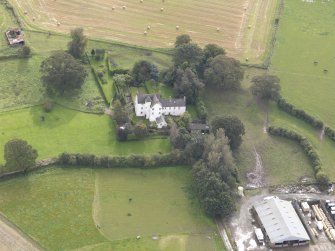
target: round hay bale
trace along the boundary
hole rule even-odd
[[[248,25],[248,29],[252,28],[251,27],[251,25]]]
[[[24,14],[27,15],[29,13],[26,11],[24,11]]]
[[[151,28],[151,26],[149,24],[147,27],[147,30],[150,30]]]
[[[246,60],[247,63],[249,60],[249,58],[244,59]]]
[[[177,24],[176,29],[177,30],[179,30],[179,26]]]
[[[35,17],[33,17],[32,20],[35,21]]]
[[[140,0],[140,3],[143,3],[143,0]]]
[[[115,8],[116,7],[112,6],[112,10],[115,10]]]
[[[220,32],[220,28],[218,26],[216,29],[217,32]]]
[[[57,22],[57,26],[60,26],[61,23],[59,22]]]
[[[126,6],[122,6],[122,9],[125,10],[126,10]]]
[[[160,11],[163,12],[164,10],[164,8],[161,8]]]
[[[142,34],[147,35],[147,31],[143,31],[145,32]]]

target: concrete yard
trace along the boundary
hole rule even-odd
[[[285,251],[335,251],[335,242],[330,242],[322,233],[317,240],[316,244],[311,244],[307,246],[295,247],[279,248],[271,249],[265,246],[258,246],[256,240],[255,236],[254,231],[253,219],[250,212],[252,205],[260,201],[264,198],[268,196],[277,196],[281,199],[287,200],[298,199],[296,200],[319,199],[331,199],[335,200],[335,196],[326,195],[315,193],[309,193],[304,194],[302,193],[294,194],[289,193],[279,194],[273,194],[269,193],[267,189],[261,189],[258,195],[252,196],[246,196],[241,199],[240,208],[239,212],[230,220],[229,224],[230,230],[233,234],[233,235],[238,251],[268,251],[272,250]]]

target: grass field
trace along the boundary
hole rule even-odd
[[[124,0],[107,2],[102,0],[96,0],[92,2],[68,0],[46,1],[17,0],[13,1],[26,21],[32,26],[37,26],[47,30],[52,30],[60,32],[67,32],[75,26],[82,26],[86,28],[87,33],[91,36],[149,47],[171,47],[177,35],[187,33],[191,35],[197,43],[204,45],[208,43],[216,43],[226,48],[230,55],[242,57],[246,51],[250,59],[259,60],[267,45],[275,7],[278,1],[255,0],[249,1],[245,0],[223,1],[217,0],[203,1],[179,0],[166,1],[144,0],[144,2]],[[149,24],[150,30],[146,29]],[[147,30],[147,35],[143,34]],[[24,15],[24,11],[28,12]]]
[[[216,115],[235,115],[239,117],[245,125],[246,133],[243,138],[243,142],[236,156],[242,182],[247,184],[246,174],[254,170],[256,166],[255,155],[255,150],[261,157],[265,174],[265,182],[268,184],[284,184],[296,182],[301,178],[306,176],[310,177],[314,177],[311,165],[305,155],[297,144],[288,140],[278,138],[274,138],[263,132],[266,125],[266,116],[267,106],[255,100],[249,91],[250,83],[250,79],[255,75],[262,74],[262,71],[256,70],[246,70],[245,75],[245,79],[242,86],[242,90],[238,92],[226,92],[214,90],[207,90],[204,97],[211,118]],[[279,118],[286,114],[276,114],[275,116]],[[281,158],[285,155],[285,161]]]
[[[54,168],[33,173],[28,176],[0,182],[0,210],[15,224],[49,250],[67,250],[71,249],[90,250],[150,250],[154,251],[165,250],[210,250],[224,250],[217,237],[214,223],[204,216],[196,201],[190,195],[187,191],[190,184],[190,173],[188,168],[178,167],[170,167],[150,170],[128,169],[68,169]],[[158,235],[159,240],[151,240],[152,235]],[[136,240],[136,235],[141,235],[141,240]],[[96,224],[101,225],[101,229],[97,229]],[[126,216],[129,211],[133,216]],[[129,202],[129,197],[133,199]]]
[[[164,153],[170,151],[171,148],[169,139],[152,139],[148,139],[119,143],[116,139],[115,127],[112,123],[112,119],[106,115],[95,115],[77,112],[58,106],[50,113],[44,113],[41,106],[34,107],[10,112],[0,113],[0,152],[3,152],[4,143],[13,138],[19,138],[27,140],[32,146],[38,150],[40,159],[48,157],[53,157],[64,151],[71,152],[90,153],[100,155],[122,155],[135,153],[142,154],[156,153],[160,152]],[[0,155],[0,163],[3,162],[3,155]],[[41,116],[45,116],[45,121],[41,121]]]
[[[285,6],[278,34],[276,47],[270,71],[280,77],[283,95],[288,101],[305,110],[320,119],[324,121],[332,127],[335,127],[335,119],[333,109],[335,106],[335,100],[333,96],[335,89],[334,80],[335,82],[335,50],[334,46],[335,40],[335,27],[333,22],[335,9],[335,1],[324,1],[316,0],[311,3],[304,1],[285,1]],[[324,73],[325,68],[328,72]]]

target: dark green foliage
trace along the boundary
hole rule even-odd
[[[186,128],[183,127],[177,128],[176,125],[172,125],[170,131],[170,139],[173,146],[177,149],[183,149],[185,148],[187,144],[191,139],[190,133],[188,132]]]
[[[52,100],[48,99],[44,101],[43,106],[43,110],[46,112],[51,112],[54,106],[54,102]]]
[[[216,133],[216,132],[219,128],[223,128],[225,132],[225,134],[228,138],[229,140],[229,144],[232,150],[235,150],[241,145],[242,141],[242,137],[245,133],[245,129],[243,124],[241,120],[238,117],[234,116],[225,116],[221,117],[216,117],[212,120],[211,124],[211,128],[212,132]]]
[[[113,116],[116,121],[118,125],[122,125],[129,121],[128,115],[124,107],[119,100],[117,100],[114,102],[113,113],[114,116]]]
[[[325,135],[329,137],[332,141],[335,141],[335,131],[332,129],[328,127],[325,127]]]
[[[199,160],[193,167],[193,183],[198,196],[207,214],[212,217],[226,217],[232,214],[236,210],[234,189],[236,189],[237,175],[236,167],[229,147],[228,140],[225,136],[223,129],[219,129],[216,135],[207,135],[204,139],[202,160]]]
[[[140,138],[144,137],[148,135],[148,130],[146,124],[140,122],[138,123],[134,126],[133,133],[134,131],[135,136]]]
[[[175,119],[176,123],[179,128],[182,127],[187,128],[189,124],[191,121],[191,115],[186,111],[183,115],[176,118]]]
[[[48,58],[44,60],[41,64],[40,70],[42,74],[41,79],[48,93],[54,93],[56,92],[62,94],[67,91],[71,91],[75,89],[79,89],[82,85],[87,77],[87,73],[84,67],[76,60],[69,54],[63,51],[56,51]]]
[[[95,54],[95,50],[93,48],[91,51],[91,55],[93,58]]]
[[[204,86],[204,84],[200,81],[195,73],[189,68],[188,68],[184,70],[178,69],[176,73],[176,78],[174,82],[173,88],[175,93],[177,97],[182,97],[186,96],[186,100],[188,104],[195,104],[196,100]]]
[[[268,100],[278,100],[280,97],[280,86],[279,84],[280,80],[277,76],[271,75],[263,75],[261,76],[257,76],[253,77],[252,81],[251,91],[253,95],[261,99]]]
[[[87,39],[85,35],[83,33],[83,28],[76,28],[72,30],[71,30],[70,34],[72,39],[68,44],[68,50],[71,55],[76,58],[80,58],[84,55],[86,46],[87,44]],[[91,53],[92,55],[92,50]]]
[[[211,58],[213,58],[220,55],[224,55],[226,54],[224,49],[221,47],[215,44],[207,44],[204,48],[203,50],[204,54],[204,58],[206,62]]]
[[[175,66],[185,68],[189,67],[193,69],[196,69],[197,67],[201,62],[203,58],[203,54],[202,50],[197,44],[191,43],[187,43],[181,45],[176,48],[173,57],[173,61]]]
[[[322,163],[318,153],[317,152],[312,145],[306,138],[299,134],[293,131],[283,128],[270,126],[268,129],[269,134],[284,137],[293,140],[300,144],[306,154],[309,158],[313,167],[316,179],[321,189],[324,189],[326,183],[329,184],[329,179],[326,175],[322,170]]]
[[[196,103],[196,108],[197,114],[200,120],[205,121],[206,121],[208,112],[207,113],[207,109],[204,103],[200,97],[198,97]]]
[[[30,56],[31,52],[31,48],[29,46],[25,45],[21,47],[18,51],[18,56],[22,58],[26,58]]]
[[[191,42],[191,39],[189,35],[187,34],[183,34],[178,36],[177,35],[175,43],[175,47],[178,47],[184,44],[187,44]]]
[[[126,141],[128,138],[128,134],[127,130],[123,127],[119,127],[117,130],[117,140],[120,141]]]
[[[324,125],[324,124],[322,121],[318,120],[312,116],[306,113],[304,110],[298,109],[293,105],[289,103],[284,99],[283,98],[279,98],[279,99],[277,102],[278,107],[282,110],[298,118],[303,120],[312,126],[317,129],[321,129]]]
[[[223,55],[219,55],[209,60],[204,72],[204,81],[206,85],[208,85],[226,90],[239,89],[243,78],[243,74],[244,74],[239,61],[233,58],[227,57]]]
[[[8,170],[13,171],[25,171],[30,167],[34,166],[38,155],[37,151],[30,146],[26,141],[19,139],[12,139],[5,144],[4,151],[4,158],[6,162],[5,165]]]
[[[133,75],[135,85],[142,85],[147,81],[153,79],[157,79],[158,77],[158,71],[156,66],[151,64],[150,62],[143,60],[142,60],[134,64],[132,71],[132,77]]]
[[[71,166],[85,166],[94,167],[117,168],[128,168],[133,167],[144,168],[161,166],[182,165],[184,164],[183,154],[178,151],[172,151],[171,153],[165,154],[143,155],[114,156],[97,156],[90,154],[81,154],[63,153],[59,156],[58,160],[60,164]]]

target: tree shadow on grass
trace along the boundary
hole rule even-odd
[[[55,128],[65,124],[67,124],[72,120],[73,120],[76,115],[77,112],[57,105],[54,106],[53,110],[49,112],[45,112],[42,105],[38,105],[40,106],[35,106],[30,108],[30,112],[34,126],[42,127],[47,128]]]

